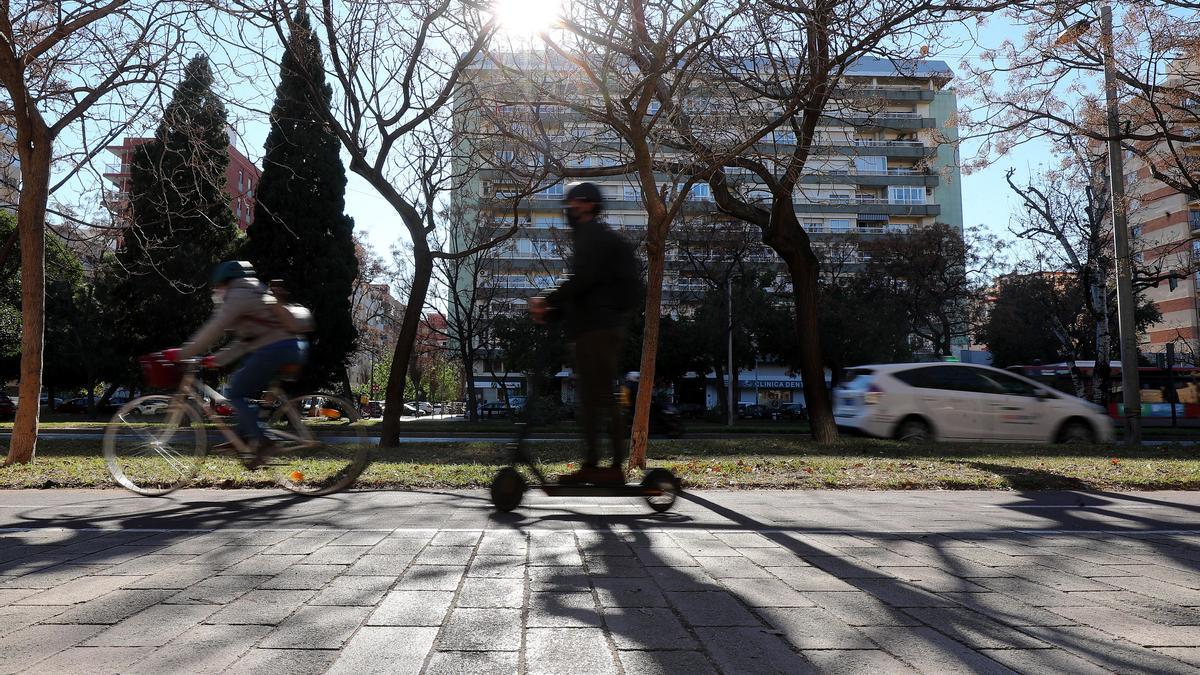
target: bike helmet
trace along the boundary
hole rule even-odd
[[[597,214],[603,209],[604,201],[603,195],[598,186],[590,182],[577,182],[569,184],[563,199],[564,202],[577,199],[595,204]]]
[[[256,273],[251,263],[244,261],[231,261],[221,262],[214,270],[211,279],[211,286],[217,286],[226,283],[230,280],[240,278],[255,277]]]

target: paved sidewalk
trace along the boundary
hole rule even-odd
[[[0,672],[93,673],[229,672],[234,673],[609,673],[1200,672],[1200,493],[706,492],[688,496],[672,514],[654,515],[636,500],[547,499],[533,496],[516,514],[493,515],[483,493],[358,493],[307,501],[268,491],[187,491],[169,499],[147,499],[109,491],[0,491]]]

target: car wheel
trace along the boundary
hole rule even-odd
[[[933,441],[932,431],[929,426],[925,421],[918,418],[910,418],[903,421],[898,428],[896,434],[897,440],[908,443],[923,443]]]
[[[1077,420],[1072,420],[1065,424],[1059,434],[1059,442],[1065,444],[1090,444],[1094,443],[1094,437],[1091,428],[1087,423]]]

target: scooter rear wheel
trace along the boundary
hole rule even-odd
[[[672,472],[664,468],[656,468],[649,471],[643,479],[642,486],[654,490],[655,494],[648,494],[645,498],[650,507],[656,512],[664,512],[671,509],[676,500],[679,490],[678,480]]]
[[[505,467],[498,472],[491,484],[491,499],[496,509],[502,512],[509,512],[513,510],[520,504],[527,487],[524,477],[515,469],[511,467]]]

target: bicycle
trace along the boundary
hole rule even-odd
[[[231,430],[216,410],[228,401],[201,380],[199,359],[174,363],[155,353],[138,359],[147,385],[154,388],[177,388],[173,395],[147,395],[129,401],[116,412],[106,429],[102,448],[109,473],[119,485],[139,495],[162,496],[189,484],[204,464],[208,451],[208,430],[204,424],[211,424],[227,442],[213,447],[236,457],[251,452],[250,446]],[[289,398],[276,382],[269,391],[267,435],[274,443],[263,462],[281,488],[305,496],[327,495],[349,488],[369,464],[369,446],[357,407],[335,396],[320,393]]]

